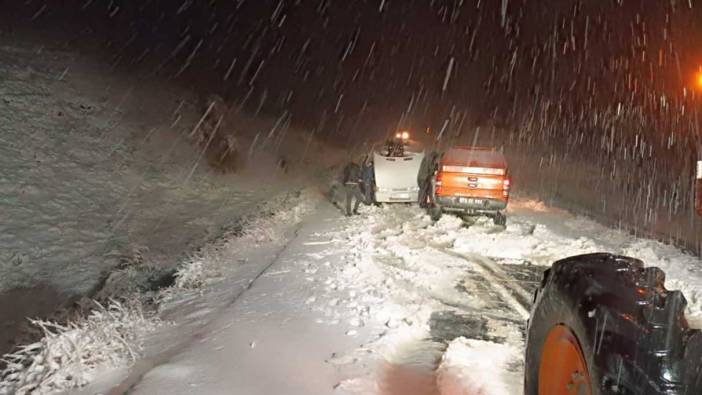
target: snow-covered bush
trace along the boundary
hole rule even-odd
[[[230,104],[221,97],[216,95],[210,95],[202,107],[204,112],[201,121],[193,132],[192,138],[202,152],[210,166],[217,170],[224,172],[236,171],[242,166],[243,158],[240,154],[240,144],[237,139],[232,128],[227,123],[231,121],[229,113],[231,113]]]
[[[204,287],[208,282],[208,280],[221,276],[219,272],[212,264],[205,263],[209,260],[205,258],[194,260],[187,264],[182,266],[176,273],[175,287],[185,289],[196,289]]]
[[[4,371],[0,372],[0,394],[42,394],[78,388],[87,384],[99,369],[121,366],[135,361],[142,348],[143,336],[162,324],[159,320],[145,315],[139,302],[121,303],[112,301],[105,306],[99,304],[86,318],[65,325],[33,319],[32,324],[43,330],[44,336],[40,341],[22,347],[13,353],[7,354],[2,358],[7,365]]]

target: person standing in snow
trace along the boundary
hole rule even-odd
[[[358,214],[358,208],[361,202],[364,198],[359,185],[363,182],[362,175],[362,170],[360,166],[352,160],[344,169],[343,176],[343,181],[346,198],[346,215],[351,217],[352,214]],[[351,203],[354,198],[355,200],[353,212],[351,210]]]
[[[431,206],[433,203],[433,186],[432,179],[436,170],[439,155],[435,150],[426,155],[421,164],[417,180],[420,189],[419,196],[419,203],[420,207],[425,208]]]
[[[375,184],[374,175],[374,169],[372,160],[369,154],[365,159],[362,170],[363,176],[363,182],[365,198],[365,202],[368,206],[375,202],[374,189]]]

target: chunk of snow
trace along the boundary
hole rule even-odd
[[[443,357],[437,372],[437,385],[442,395],[513,395],[522,393],[522,368],[518,362],[522,359],[522,352],[512,345],[500,344],[474,339],[459,338],[451,342]]]

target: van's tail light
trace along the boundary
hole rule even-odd
[[[439,172],[436,176],[435,183],[435,189],[434,193],[437,194],[441,194],[442,191],[442,187],[443,179],[442,173]]]
[[[511,185],[511,181],[509,178],[505,178],[503,182],[503,196],[508,198]]]

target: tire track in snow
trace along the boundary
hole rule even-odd
[[[500,269],[497,263],[484,256],[462,254],[443,247],[440,251],[450,256],[474,263],[472,267],[480,276],[482,276],[510,307],[526,321],[530,315],[530,296],[528,292],[521,287],[518,283],[508,279],[506,273]],[[515,297],[515,293],[520,297]]]
[[[439,395],[443,393],[439,382],[438,371],[442,358],[443,353],[447,350],[448,344],[440,344],[434,340],[424,339],[408,345],[395,358],[400,360],[393,363],[388,361],[381,365],[381,379],[379,383],[379,395]],[[497,292],[500,298],[523,320],[527,320],[530,315],[530,295],[520,284],[518,280],[501,269],[498,263],[486,256],[461,254],[448,248],[429,247],[441,254],[470,263],[471,269]],[[422,355],[425,359],[433,355],[426,350],[433,348],[434,362],[417,363],[422,359],[415,356]],[[465,309],[455,307],[460,311]],[[441,304],[446,303],[438,299]]]

